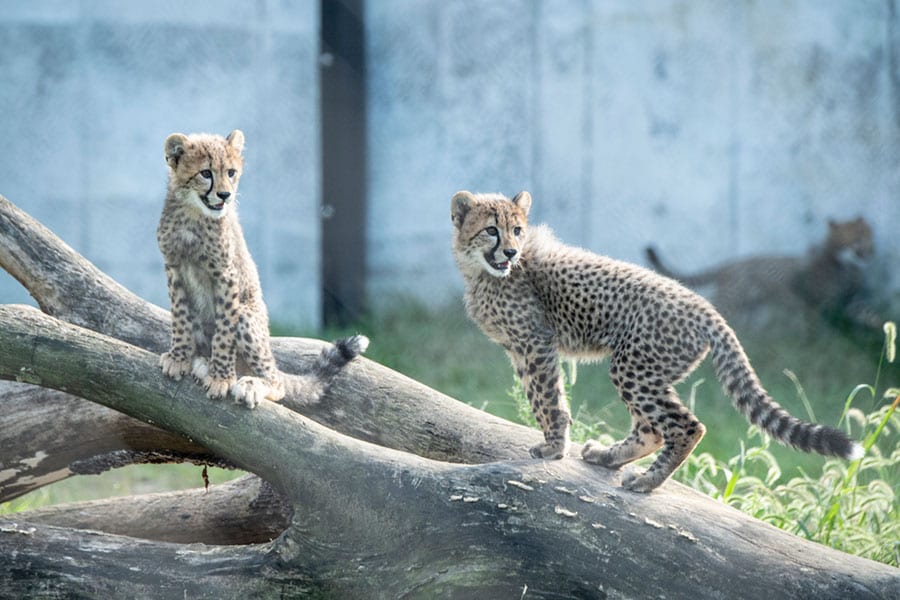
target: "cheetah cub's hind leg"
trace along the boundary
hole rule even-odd
[[[583,447],[582,458],[587,462],[612,469],[618,469],[624,465],[648,455],[655,451],[663,445],[663,435],[644,419],[633,415],[632,420],[632,430],[628,437],[608,447],[604,447],[594,440],[588,440]]]
[[[663,434],[643,413],[642,409],[629,406],[632,417],[632,430],[628,437],[608,447],[604,447],[594,440],[588,440],[585,444],[582,451],[582,458],[587,462],[612,469],[618,469],[624,465],[644,457],[654,452],[663,445]],[[620,397],[627,398],[633,397],[630,391],[619,388]]]
[[[265,400],[276,401],[283,400],[285,393],[283,382],[273,382],[264,380],[258,377],[250,376],[242,376],[231,388],[231,393],[236,402],[243,402],[247,407],[252,409],[258,406]]]
[[[624,475],[622,484],[624,488],[637,492],[650,492],[664,482],[684,461],[693,451],[705,433],[705,428],[689,410],[681,404],[674,390],[670,389],[667,399],[661,401],[660,406],[665,407],[665,413],[656,417],[663,436],[663,447],[656,459],[644,473],[634,469]]]
[[[605,449],[594,441],[586,442],[581,455],[585,461],[614,469],[648,455],[662,446],[662,450],[646,472],[635,469],[628,471],[623,478],[622,484],[624,488],[637,492],[650,492],[661,484],[683,463],[703,437],[706,429],[689,410],[681,404],[672,388],[652,401],[647,397],[642,407],[631,407],[633,425],[631,434],[625,439]]]
[[[699,421],[680,401],[673,387],[665,384],[661,378],[650,378],[645,372],[634,367],[635,361],[631,360],[625,352],[613,357],[610,372],[610,378],[632,416],[632,430],[628,437],[606,448],[594,441],[587,442],[583,448],[582,457],[587,462],[615,469],[646,456],[662,447],[662,450],[647,471],[631,470],[623,477],[623,487],[636,492],[649,492],[665,481],[691,453],[705,433],[705,428]],[[677,383],[692,370],[694,362],[686,360],[673,363],[667,377]],[[702,358],[702,349],[696,353]]]
[[[231,393],[235,401],[244,403],[248,408],[256,408],[263,400],[280,401],[285,397],[285,387],[282,375],[279,371],[271,349],[267,318],[264,313],[246,309],[238,318],[236,336],[235,336],[238,353],[244,360],[253,375],[240,377],[231,387]]]

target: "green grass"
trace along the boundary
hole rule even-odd
[[[0,515],[10,514],[21,511],[34,509],[50,505],[153,492],[168,491],[204,486],[203,467],[189,464],[175,464],[171,465],[138,465],[121,468],[98,475],[75,476],[44,487],[6,503],[0,504]],[[210,467],[206,470],[211,484],[219,484],[240,476],[243,472]]]
[[[770,443],[733,408],[708,364],[701,367],[678,387],[681,396],[707,428],[706,436],[688,462],[676,474],[675,478],[757,517],[804,536],[852,552],[897,565],[898,513],[898,417],[883,398],[885,388],[900,386],[900,364],[879,358],[879,345],[864,346],[825,327],[803,335],[785,335],[779,330],[756,335],[737,331],[765,387],[790,413],[824,424],[850,426],[853,438],[865,440],[870,449],[860,464],[825,460]],[[368,334],[372,341],[367,356],[451,396],[499,416],[527,424],[531,419],[506,355],[468,320],[460,303],[432,311],[418,303],[400,301],[392,310],[347,328],[314,333],[275,329],[277,335],[312,335],[329,339],[357,332]],[[98,476],[78,477],[47,487],[0,507],[0,514],[58,502],[202,485],[200,466],[135,466]],[[579,442],[590,437],[607,443],[624,436],[630,425],[628,413],[609,381],[606,364],[578,366],[577,383],[569,389],[574,418],[573,437]],[[212,481],[224,481],[241,473],[210,470]]]
[[[897,496],[900,479],[900,417],[896,410],[900,401],[900,389],[886,391],[887,403],[867,415],[856,409],[848,410],[848,417],[864,441],[865,456],[854,463],[830,458],[818,474],[801,472],[781,483],[782,470],[769,445],[768,439],[754,428],[749,433],[749,441],[736,456],[724,460],[707,453],[693,454],[675,475],[675,479],[706,493],[760,519],[808,539],[854,554],[900,567],[900,513]]]

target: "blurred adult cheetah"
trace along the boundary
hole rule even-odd
[[[828,220],[828,234],[822,244],[811,247],[805,256],[757,256],[731,261],[697,273],[683,273],[666,266],[655,247],[651,246],[644,249],[648,262],[656,271],[694,289],[711,288],[711,298],[717,309],[733,323],[768,325],[783,313],[790,319],[796,319],[798,314],[822,315],[828,322],[875,330],[880,334],[884,320],[872,305],[867,282],[874,253],[873,231],[865,219],[859,218],[843,221]]]

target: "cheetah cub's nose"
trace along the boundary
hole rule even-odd
[[[518,250],[514,249],[505,249],[504,248],[503,253],[507,258],[511,259],[516,256]]]
[[[231,193],[227,191],[223,191],[221,192],[217,192],[216,194],[222,201],[226,200],[230,197]]]

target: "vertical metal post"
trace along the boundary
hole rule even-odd
[[[359,318],[365,307],[366,223],[367,164],[366,149],[366,69],[364,0],[321,0],[321,88],[322,150],[322,293],[323,318],[326,325],[345,325]]]

